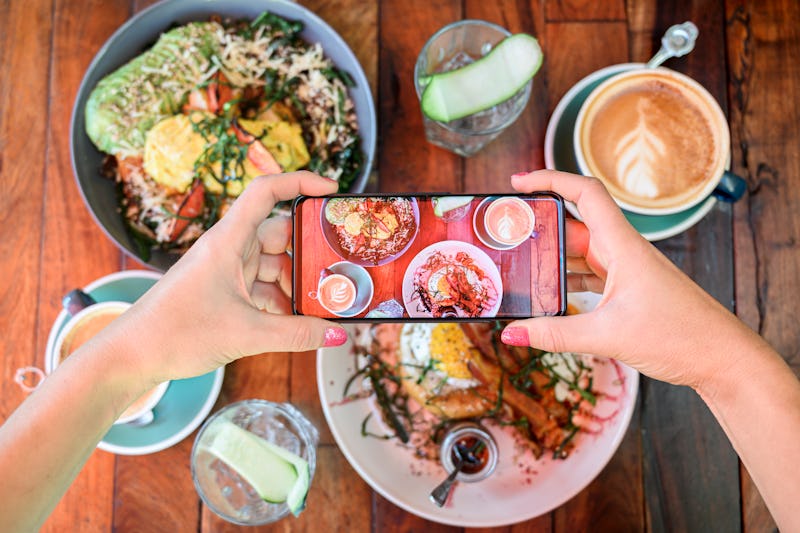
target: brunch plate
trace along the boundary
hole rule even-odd
[[[501,305],[503,290],[502,280],[497,266],[483,250],[469,243],[451,240],[435,243],[421,250],[410,262],[404,276],[402,286],[403,303],[410,317],[417,318],[434,318],[430,312],[419,309],[415,298],[414,276],[420,269],[425,267],[428,260],[436,253],[440,253],[455,263],[455,255],[464,252],[493,284],[497,294],[496,301],[492,307],[483,311],[480,317],[491,317],[496,315]],[[434,279],[444,267],[430,274],[430,279]]]
[[[140,427],[124,424],[114,425],[98,444],[98,448],[118,455],[145,455],[163,450],[179,442],[191,434],[203,421],[214,405],[221,389],[225,368],[220,368],[215,371],[196,377],[171,381],[164,395],[153,410],[155,417],[152,423]],[[115,273],[96,280],[82,289],[98,301],[123,301],[133,303],[155,284],[161,275],[155,272],[140,270],[129,270]],[[57,317],[49,334],[46,353],[52,352],[56,337],[68,320],[69,314],[63,309]]]
[[[496,527],[521,522],[544,514],[560,506],[584,489],[602,470],[616,451],[625,434],[635,407],[638,388],[638,373],[625,365],[598,358],[594,365],[596,389],[610,394],[615,398],[599,402],[596,413],[608,417],[599,433],[579,435],[574,452],[566,460],[553,460],[547,453],[538,460],[516,443],[508,428],[487,425],[499,445],[499,459],[496,471],[486,480],[474,484],[457,483],[447,504],[440,509],[429,500],[429,492],[445,478],[445,470],[437,463],[416,457],[413,449],[405,447],[398,441],[361,436],[362,421],[371,414],[370,425],[377,425],[378,413],[371,398],[343,402],[345,384],[355,371],[352,343],[339,347],[318,350],[317,365],[318,388],[325,417],[337,444],[354,469],[375,491],[404,510],[429,520],[460,527]],[[591,293],[570,294],[570,302],[581,311],[589,311],[599,300],[599,295]]]
[[[642,63],[629,63],[609,66],[594,72],[576,83],[561,99],[554,110],[547,127],[545,139],[545,167],[551,169],[580,174],[573,148],[573,131],[578,114],[583,103],[594,88],[614,74],[642,66]],[[623,210],[623,213],[631,224],[649,241],[656,241],[668,238],[687,230],[701,220],[713,207],[718,202],[713,195],[695,206],[675,214],[660,216],[644,215]],[[572,215],[580,219],[576,206],[568,201],[565,205]]]

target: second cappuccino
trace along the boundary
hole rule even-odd
[[[609,79],[592,92],[582,107],[577,121],[574,140],[577,159],[582,172],[599,178],[622,207],[635,212],[654,215],[674,213],[688,208],[704,199],[713,191],[724,171],[729,151],[729,133],[725,117],[715,100],[706,90],[691,78],[667,69],[660,68],[629,71]]]

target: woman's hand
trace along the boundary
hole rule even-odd
[[[285,217],[267,218],[277,201],[294,199],[298,194],[317,196],[337,192],[337,183],[304,171],[289,174],[259,177],[251,183],[225,216],[199,239],[172,269],[119,320],[114,324],[136,347],[136,364],[143,379],[153,383],[205,373],[243,356],[276,351],[304,351],[342,343],[347,339],[344,329],[324,320],[308,316],[291,316],[291,258],[286,252],[291,236],[291,221]]]
[[[531,345],[545,350],[585,352],[616,358],[657,379],[698,388],[708,377],[737,364],[739,342],[764,342],[678,269],[629,224],[600,181],[593,178],[546,170],[512,176],[512,186],[522,192],[553,190],[576,205],[583,221],[567,220],[567,245],[568,291],[589,290],[603,295],[597,307],[591,312],[565,317],[536,318],[512,323],[504,331],[503,338],[508,344]],[[718,353],[727,353],[725,360],[720,360]]]

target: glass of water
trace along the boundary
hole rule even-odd
[[[286,503],[269,503],[261,499],[252,486],[235,471],[205,449],[215,433],[214,426],[221,423],[231,422],[305,459],[308,463],[310,477],[313,479],[316,463],[316,450],[319,438],[318,431],[296,408],[289,404],[253,399],[231,404],[217,412],[206,421],[198,433],[191,453],[191,467],[194,484],[203,502],[215,513],[226,520],[239,525],[259,525],[274,522],[288,515],[290,511]]]
[[[481,20],[462,20],[443,27],[428,40],[417,59],[414,71],[414,78],[417,97],[421,100],[426,78],[431,74],[450,71],[473,62],[489,53],[493,47],[512,34],[500,26]],[[531,92],[532,80],[510,98],[489,109],[446,123],[429,119],[423,111],[423,121],[427,140],[431,143],[466,157],[474,155],[515,121],[525,108]],[[491,84],[492,80],[488,79],[481,82]]]

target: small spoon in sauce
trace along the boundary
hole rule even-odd
[[[439,507],[443,507],[446,502],[458,474],[464,469],[474,469],[477,464],[483,465],[483,460],[476,456],[486,445],[480,440],[476,438],[469,448],[463,448],[460,444],[456,444],[453,449],[454,454],[457,459],[454,465],[454,469],[443,482],[438,485],[430,494],[430,500]]]

